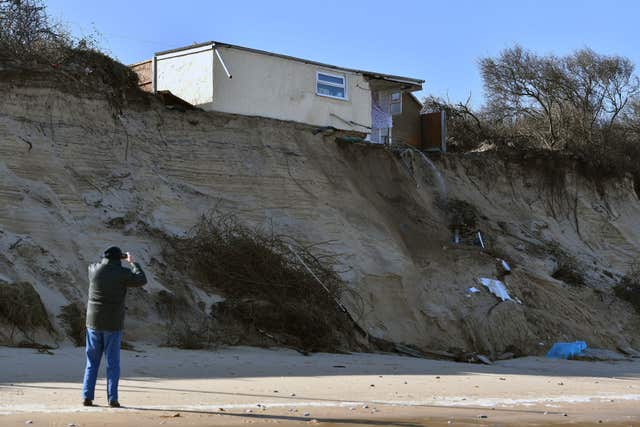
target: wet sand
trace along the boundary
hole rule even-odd
[[[124,409],[107,408],[104,378],[98,382],[95,402],[99,407],[82,408],[80,392],[84,363],[82,348],[64,347],[49,355],[26,349],[0,348],[0,425],[24,425],[29,420],[34,425],[121,426],[182,425],[189,426],[259,424],[291,424],[428,426],[449,425],[640,425],[640,361],[602,362],[584,362],[529,358],[500,362],[492,366],[464,364],[388,355],[355,354],[351,355],[318,354],[308,357],[286,350],[263,350],[248,348],[233,348],[216,351],[187,351],[140,345],[141,352],[123,351],[122,356],[122,378],[119,397]]]

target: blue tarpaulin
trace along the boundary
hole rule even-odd
[[[558,358],[567,359],[572,357],[580,353],[587,348],[586,342],[582,341],[577,341],[573,342],[559,342],[554,344],[545,357],[554,358]]]

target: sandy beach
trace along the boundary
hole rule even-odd
[[[83,348],[63,347],[48,355],[32,349],[0,348],[0,424],[4,426],[29,424],[70,426],[117,425],[186,425],[191,426],[283,423],[288,424],[315,423],[342,425],[519,425],[588,424],[640,425],[640,361],[588,362],[527,358],[499,362],[491,366],[457,363],[378,354],[319,354],[304,356],[289,350],[269,350],[239,347],[210,351],[191,351],[140,345],[137,351],[123,351],[120,399],[124,409],[106,408],[104,369],[96,391],[96,408],[82,408],[80,392],[84,363]]]

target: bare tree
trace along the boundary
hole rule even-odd
[[[563,59],[562,64],[563,97],[573,113],[578,116],[572,121],[578,125],[583,136],[592,141],[599,130],[610,131],[629,102],[640,91],[640,83],[637,76],[633,75],[634,67],[629,59],[618,56],[607,56],[598,54],[590,49],[582,49]]]
[[[509,120],[519,131],[548,148],[563,148],[570,143],[592,143],[603,133],[609,132],[619,119],[621,114],[628,106],[631,99],[640,92],[640,82],[634,74],[634,67],[629,59],[618,56],[600,55],[589,49],[582,49],[562,58],[552,55],[540,56],[519,46],[504,50],[497,58],[485,58],[480,61],[481,71],[488,97],[487,109]]]
[[[624,111],[622,115],[622,119],[624,126],[633,136],[640,143],[640,96],[637,96],[628,102],[628,107]]]
[[[0,0],[0,49],[7,54],[25,58],[57,48],[63,40],[64,36],[58,27],[50,22],[43,2],[39,0]]]
[[[447,143],[451,148],[464,150],[473,148],[482,142],[488,140],[493,139],[489,134],[489,129],[486,118],[482,116],[480,112],[472,110],[470,97],[463,103],[461,102],[454,104],[448,100],[433,96],[428,96],[423,101],[423,112],[435,112],[444,111],[447,118]]]
[[[531,136],[537,139],[547,147],[553,148],[559,140],[557,118],[560,107],[560,89],[557,77],[560,73],[557,58],[553,57],[542,58],[529,51],[525,50],[518,45],[513,48],[504,50],[498,58],[485,58],[480,61],[481,72],[488,98],[488,105],[490,110],[499,111],[501,115],[511,118],[514,122],[523,121],[528,124],[546,124],[541,128],[537,126],[530,129]]]
[[[44,60],[52,63],[61,61],[68,57],[74,51],[99,51],[98,44],[99,34],[95,32],[77,39],[73,37],[64,25],[51,19],[47,12],[46,5],[43,0],[0,0],[0,56],[6,56],[21,60]]]

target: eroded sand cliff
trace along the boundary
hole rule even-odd
[[[104,248],[116,244],[137,254],[151,281],[145,289],[129,293],[126,339],[163,343],[167,321],[156,308],[160,292],[187,296],[192,311],[206,313],[220,298],[172,269],[172,261],[161,254],[166,237],[189,231],[200,215],[214,208],[235,213],[244,223],[267,226],[308,242],[331,242],[325,247],[338,255],[346,268],[343,277],[361,297],[344,300],[355,320],[372,336],[431,350],[459,349],[497,355],[501,353],[540,354],[555,341],[581,339],[596,347],[640,346],[640,318],[631,305],[615,297],[611,290],[640,249],[640,203],[631,181],[593,183],[568,168],[562,172],[562,186],[551,185],[541,164],[505,161],[492,154],[448,155],[435,159],[435,170],[415,151],[401,154],[373,145],[335,143],[333,135],[313,134],[310,126],[265,119],[194,111],[176,112],[145,96],[117,100],[105,87],[78,82],[54,71],[22,71],[4,66],[0,76],[0,283],[28,282],[38,291],[55,331],[36,334],[38,340],[62,340],[65,336],[59,317],[61,307],[71,302],[84,302],[87,293],[86,266],[97,259]],[[452,243],[451,211],[461,200],[474,208],[476,228],[483,232],[488,248]],[[496,259],[505,258],[514,270],[505,280],[511,295],[523,303],[500,302],[477,283],[478,277],[497,278]],[[584,284],[569,284],[552,277],[568,258],[582,275]],[[0,341],[9,341],[10,326],[0,327]],[[467,290],[475,285],[481,292],[470,294]]]

